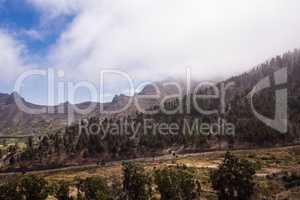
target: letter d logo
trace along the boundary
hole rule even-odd
[[[286,88],[279,87],[287,83],[287,68],[284,68],[279,70],[274,73],[275,86],[279,88],[280,89],[276,89],[275,95],[276,99],[275,115],[275,119],[270,119],[258,113],[255,109],[253,103],[253,96],[260,91],[264,89],[272,87],[271,86],[271,82],[270,77],[266,77],[259,82],[253,89],[250,93],[249,92],[250,98],[251,108],[254,114],[257,118],[268,126],[282,133],[287,133],[288,129],[287,109],[288,106],[287,101],[288,97],[287,92],[287,88],[285,87]]]

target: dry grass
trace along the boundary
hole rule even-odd
[[[268,199],[296,199],[300,199],[300,189],[291,188],[293,190],[286,190],[281,182],[276,179],[268,178],[284,172],[289,172],[300,168],[300,146],[296,146],[294,147],[290,147],[254,150],[245,150],[233,151],[233,154],[241,158],[246,159],[254,163],[257,169],[256,179],[257,185],[257,189],[262,196],[268,197]],[[219,151],[219,152],[185,155],[181,155],[176,159],[162,159],[152,160],[146,159],[140,162],[145,168],[147,172],[151,174],[154,170],[172,165],[181,164],[197,168],[202,185],[204,199],[215,199],[216,195],[212,189],[209,176],[210,175],[210,171],[216,169],[222,161],[225,152]],[[108,166],[102,167],[94,166],[72,169],[56,172],[46,172],[36,173],[44,177],[49,181],[58,181],[60,180],[73,181],[76,177],[85,178],[93,176],[100,176],[112,181],[113,178],[122,179],[122,167],[121,162],[116,162]],[[287,195],[290,198],[286,198]]]

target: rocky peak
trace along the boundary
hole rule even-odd
[[[12,104],[16,104],[17,99],[18,100],[21,100],[23,102],[25,101],[23,97],[18,93],[16,92],[11,93],[10,95],[8,95],[5,103],[8,105]]]

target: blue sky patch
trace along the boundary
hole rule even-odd
[[[49,20],[46,24],[41,22],[43,19],[42,13],[39,11],[25,0],[0,0],[0,28],[7,30],[11,33],[15,35],[16,38],[24,44],[29,52],[29,54],[33,54],[41,57],[47,54],[49,47],[56,42],[60,35],[66,28],[69,23],[73,20],[74,16],[61,16],[53,21]]]
[[[38,25],[39,23],[39,19],[40,15],[37,10],[36,10],[24,0],[7,0],[3,1],[0,0],[0,22],[2,26],[8,26],[9,28],[18,29],[18,28],[29,29]]]

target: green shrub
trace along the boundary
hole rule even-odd
[[[7,200],[16,200],[21,199],[21,194],[18,192],[17,187],[17,183],[14,181],[9,183],[4,183],[0,185],[0,199]]]
[[[296,187],[299,187],[300,185],[300,176],[297,174],[295,173],[290,174],[292,175],[283,176],[282,179],[284,182],[285,187],[288,189]]]
[[[108,200],[109,198],[109,189],[105,181],[105,180],[100,177],[90,177],[83,181],[82,189],[85,194],[86,199],[91,200]]]
[[[124,175],[123,184],[123,190],[127,199],[130,200],[146,200],[150,199],[151,195],[151,185],[149,176],[145,173],[144,168],[138,164],[131,162],[124,162],[123,165],[123,177]]]
[[[237,158],[228,152],[225,156],[224,162],[221,165],[218,170],[214,171],[211,175],[212,185],[213,187],[218,193],[219,200],[246,200],[250,199],[254,191],[254,186],[255,186],[254,182],[253,177],[255,173],[255,170],[253,166],[249,161]]]
[[[60,181],[59,183],[55,184],[54,183],[53,196],[58,200],[70,200],[73,198],[69,197],[70,184],[68,182],[64,181]]]
[[[161,170],[157,170],[155,173],[155,183],[159,192],[161,196],[161,200],[194,200],[199,199],[201,188],[200,183],[197,178],[195,169],[184,166],[179,166],[174,167],[168,167]]]

